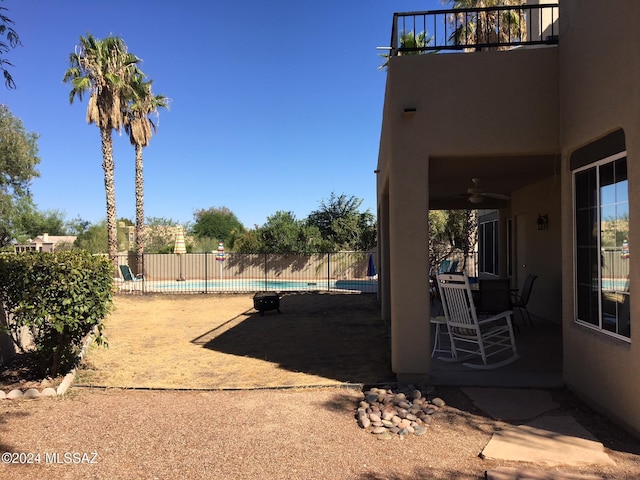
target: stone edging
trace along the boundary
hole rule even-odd
[[[75,379],[77,369],[77,365],[70,372],[66,374],[61,383],[55,389],[51,387],[44,388],[41,392],[37,389],[33,388],[23,391],[16,389],[12,390],[7,393],[1,390],[0,391],[0,400],[27,399],[34,399],[42,397],[52,397],[64,395]],[[82,349],[78,357],[78,365],[79,365],[93,340],[93,331],[87,336]]]

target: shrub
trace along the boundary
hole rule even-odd
[[[33,338],[35,358],[43,374],[54,376],[65,373],[74,366],[81,350],[84,339],[93,332],[99,344],[106,344],[102,332],[102,321],[111,307],[113,283],[112,265],[108,258],[92,255],[84,251],[65,251],[53,253],[35,253],[0,256],[0,293],[7,316],[7,326],[3,328],[10,334],[20,349],[24,348],[18,340],[23,327],[29,328]]]

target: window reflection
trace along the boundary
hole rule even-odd
[[[630,336],[629,291],[629,266],[630,260],[627,161],[625,157],[576,172],[574,177],[575,195],[576,262],[576,288],[578,308],[578,320],[589,323],[604,330],[628,337]]]

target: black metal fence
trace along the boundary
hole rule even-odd
[[[128,264],[137,279],[129,280],[122,277],[116,279],[119,292],[166,293],[209,293],[224,292],[231,293],[269,291],[347,291],[373,293],[377,292],[377,278],[372,255],[366,252],[342,252],[305,255],[297,254],[248,254],[211,252],[179,255],[173,254],[144,254],[142,272],[137,271],[135,255],[124,255],[118,258],[119,265]]]
[[[503,7],[467,8],[415,12],[395,13],[393,20],[390,53],[393,56],[409,53],[444,51],[477,50],[491,48],[509,48],[528,45],[549,45],[558,43],[559,28],[558,24],[559,12],[558,4],[541,4]]]

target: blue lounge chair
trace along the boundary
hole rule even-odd
[[[439,273],[448,273],[451,267],[451,261],[449,260],[443,260],[439,267],[438,272]]]
[[[123,281],[120,286],[119,290],[121,290],[128,287],[130,294],[135,289],[137,284],[143,282],[144,278],[143,274],[133,275],[129,266],[125,264],[119,266],[122,275]]]

